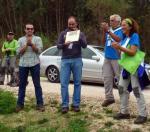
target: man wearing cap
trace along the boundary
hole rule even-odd
[[[1,69],[0,74],[1,72],[0,81],[0,85],[3,85],[4,84],[5,74],[6,69],[8,73],[9,70],[11,76],[10,81],[6,84],[8,85],[12,86],[10,85],[12,84],[14,79],[14,74],[13,76],[16,60],[16,50],[18,46],[18,44],[17,40],[14,39],[14,34],[13,32],[9,32],[7,35],[6,40],[3,44],[2,49],[3,58],[2,60]]]

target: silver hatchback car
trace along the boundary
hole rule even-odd
[[[102,68],[104,60],[104,56],[103,47],[95,46],[88,45],[87,48],[83,49],[82,50],[83,69],[82,74],[82,81],[85,82],[91,82],[102,83],[103,85],[103,79]],[[43,52],[40,55],[41,71],[40,71],[42,76],[46,76],[50,82],[59,82],[60,71],[61,55],[62,51],[56,48],[58,47],[55,46],[53,46],[47,49]]]

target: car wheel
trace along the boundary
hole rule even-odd
[[[59,72],[58,68],[54,66],[50,66],[50,68],[49,66],[46,72],[46,75],[49,81],[53,83],[59,82]]]

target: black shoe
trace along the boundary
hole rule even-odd
[[[16,113],[21,112],[19,111],[23,110],[24,107],[22,106],[16,106],[16,110],[15,108]]]
[[[12,83],[12,84],[8,86],[12,87],[16,87],[20,86],[16,83]]]
[[[10,86],[10,85],[13,83],[9,82],[6,84]]]
[[[42,105],[38,106],[36,106],[36,110],[38,110],[40,112],[44,112],[45,111],[45,107]]]
[[[0,81],[0,85],[4,85],[4,82]]]
[[[142,116],[138,116],[135,120],[134,123],[137,124],[142,124],[146,122],[147,121],[147,117]]]
[[[72,110],[75,112],[80,112],[80,107],[78,106],[73,106],[72,104],[71,109]]]
[[[62,107],[62,111],[61,109],[62,114],[64,114],[68,113],[69,109],[69,107]]]
[[[113,116],[113,118],[118,120],[123,119],[129,119],[130,118],[130,114],[126,114],[118,113],[117,114]]]
[[[106,107],[116,102],[114,101],[116,100],[104,100],[104,102],[102,104],[103,107]]]

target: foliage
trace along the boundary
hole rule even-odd
[[[71,132],[87,132],[86,123],[86,121],[81,119],[74,119],[70,121],[68,127],[70,131]]]
[[[6,114],[13,113],[16,105],[16,98],[13,94],[13,93],[6,91],[0,90],[0,114]]]
[[[88,43],[92,43],[101,44],[101,36],[100,23],[103,21],[108,21],[110,14],[121,14],[122,18],[127,17],[132,17],[136,19],[139,23],[141,28],[142,47],[149,57],[150,53],[150,49],[149,45],[150,41],[149,37],[150,35],[150,29],[149,31],[150,25],[150,10],[150,0],[73,0],[75,1],[67,0],[10,0],[0,0],[0,17],[3,19],[0,19],[0,38],[4,38],[5,34],[12,29],[16,34],[16,39],[24,34],[24,25],[29,22],[33,23],[35,27],[35,31],[42,36],[44,43],[44,48],[50,47],[50,46],[55,44],[58,37],[59,33],[67,27],[67,19],[70,15],[74,15],[78,18],[80,25],[81,30],[85,33],[87,37]]]

